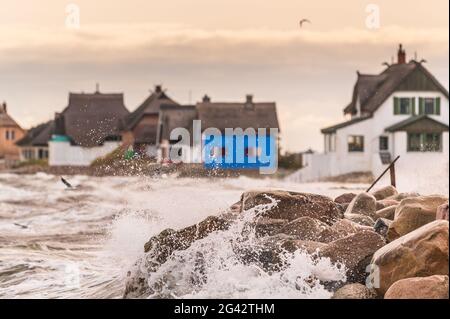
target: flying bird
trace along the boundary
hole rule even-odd
[[[28,227],[28,225],[25,225],[17,223],[13,223],[14,225],[23,229],[27,229]]]
[[[66,180],[62,177],[61,176],[61,180],[66,186],[66,187],[70,189],[74,187]]]
[[[301,19],[299,23],[300,27],[301,28],[302,28],[304,23],[311,23],[311,21],[307,19],[302,19],[302,21]]]

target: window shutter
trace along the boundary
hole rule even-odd
[[[415,97],[413,97],[410,102],[411,104],[411,113],[412,115],[416,115],[415,102]]]
[[[435,100],[435,113],[436,115],[440,115],[440,97],[437,97]]]
[[[423,115],[425,113],[424,108],[424,98],[420,97],[419,98],[419,115]]]
[[[399,98],[395,97],[394,98],[394,115],[396,115],[400,113],[400,103]]]

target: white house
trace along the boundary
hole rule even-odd
[[[97,90],[94,94],[76,93],[70,93],[68,106],[60,113],[56,114],[51,138],[48,142],[49,154],[49,166],[88,166],[97,158],[109,154],[121,145],[120,122],[129,113],[124,104],[123,94],[105,94],[101,93]]]
[[[307,166],[292,175],[291,179],[297,181],[315,181],[354,172],[372,172],[374,176],[379,175],[393,159],[400,155],[400,159],[396,165],[398,174],[402,179],[404,185],[412,182],[424,185],[433,183],[433,179],[445,177],[448,191],[449,141],[448,137],[449,111],[448,92],[424,66],[424,61],[419,62],[412,60],[406,63],[406,54],[400,44],[397,63],[388,66],[382,73],[375,75],[358,73],[351,102],[344,110],[344,114],[351,119],[339,124],[321,130],[324,137],[324,154],[309,154],[305,159]]]

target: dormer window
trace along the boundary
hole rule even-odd
[[[415,111],[414,109],[415,107],[415,98],[404,97],[400,98],[395,97],[394,100],[394,115],[413,115]]]

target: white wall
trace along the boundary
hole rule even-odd
[[[50,141],[49,144],[49,166],[89,166],[94,160],[98,158],[106,155],[110,153],[116,149],[120,146],[120,142],[111,142],[113,141],[106,142],[101,146],[89,148],[78,146],[72,146],[70,142]]]

